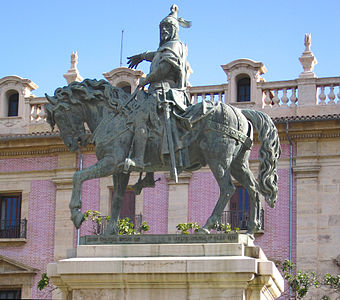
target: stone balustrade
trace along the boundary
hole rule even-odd
[[[324,78],[320,78],[300,79],[284,81],[270,82],[258,82],[258,87],[262,89],[263,95],[263,106],[280,107],[288,107],[292,108],[300,105],[325,105],[340,104],[340,77],[326,77]]]
[[[30,117],[29,119],[31,123],[41,123],[46,121],[47,114],[45,108],[45,107],[48,102],[44,97],[40,97],[38,98],[34,98],[29,100],[30,110]]]
[[[298,97],[297,93],[298,89],[298,84],[297,80],[287,80],[289,81],[265,82],[261,82],[257,83],[258,88],[261,88],[263,93],[263,99],[264,105],[271,106],[293,107],[298,105]]]
[[[213,102],[217,101],[226,103],[227,102],[225,98],[227,94],[228,84],[220,84],[222,85],[201,86],[189,87],[188,90],[190,97],[191,103],[194,104],[199,103],[197,102],[202,102],[202,100],[209,100]]]
[[[317,78],[316,80],[316,84],[318,91],[318,104],[321,105],[325,105],[340,104],[340,77],[329,77],[325,78]]]

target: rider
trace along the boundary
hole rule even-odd
[[[139,83],[138,90],[148,84],[150,84],[146,97],[146,101],[141,106],[135,117],[135,128],[134,147],[135,155],[130,161],[129,165],[142,169],[144,168],[144,155],[148,136],[147,119],[151,119],[157,102],[164,100],[163,94],[166,95],[166,100],[172,101],[174,107],[183,112],[191,104],[186,93],[187,80],[191,69],[186,59],[187,53],[186,45],[180,41],[178,34],[179,29],[179,25],[188,28],[191,24],[183,19],[178,17],[178,6],[172,5],[170,14],[160,22],[160,45],[156,52],[145,52],[128,58],[128,62],[129,68],[136,68],[141,61],[145,60],[151,62],[150,72],[145,78],[141,78]],[[177,142],[179,137],[174,137]],[[173,127],[174,119],[171,127]]]

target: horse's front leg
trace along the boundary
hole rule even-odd
[[[123,173],[113,174],[113,182],[114,188],[112,200],[111,211],[111,218],[106,229],[104,233],[104,235],[111,235],[118,234],[118,222],[120,215],[121,209],[124,199],[125,192],[129,181],[130,173],[126,174]]]
[[[77,171],[73,176],[73,187],[71,200],[69,206],[71,213],[71,219],[78,230],[84,219],[82,214],[80,210],[82,206],[81,199],[81,187],[83,182],[90,179],[98,178],[108,176],[114,173],[115,169],[115,162],[113,158],[109,156],[106,156],[95,164],[81,171]]]

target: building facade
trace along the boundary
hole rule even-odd
[[[188,89],[193,104],[202,101],[221,101],[236,107],[257,109],[269,114],[278,128],[282,149],[278,170],[279,178],[279,191],[277,205],[273,210],[263,203],[264,228],[256,234],[256,244],[261,246],[268,258],[280,262],[287,258],[296,262],[298,269],[311,269],[321,273],[339,273],[340,253],[340,77],[318,78],[312,70],[316,60],[306,40],[306,48],[300,58],[304,70],[296,79],[281,81],[267,82],[261,77],[267,70],[263,63],[245,59],[236,60],[221,66],[227,76],[226,83],[210,86],[193,86]],[[89,145],[80,152],[74,154],[66,149],[56,130],[52,132],[46,122],[46,99],[34,96],[33,91],[38,86],[31,81],[17,76],[8,76],[0,79],[0,271],[0,294],[9,297],[36,298],[51,297],[50,291],[38,291],[37,284],[48,263],[73,255],[79,236],[93,233],[94,227],[90,221],[85,222],[79,232],[75,230],[71,221],[68,206],[72,190],[72,176],[76,170],[90,166],[96,162],[93,145]],[[170,179],[168,173],[156,173],[156,188],[145,188],[139,196],[127,189],[123,215],[133,218],[138,215],[151,226],[149,233],[176,233],[176,225],[185,222],[197,222],[202,226],[210,214],[219,196],[218,186],[208,167],[198,171],[181,173],[177,185]],[[100,211],[104,215],[109,215],[113,188],[112,179],[108,177],[91,180],[84,183],[82,189],[83,212],[89,209]],[[241,229],[247,229],[249,202],[248,193],[235,182],[237,189],[235,195],[226,208],[224,220]],[[122,67],[103,74],[107,81],[129,92],[134,91],[144,73]],[[68,83],[82,79],[77,70],[77,54],[73,52],[70,70],[64,75]],[[256,142],[250,158],[250,168],[257,175],[258,161],[258,146]],[[132,174],[129,185],[133,185],[138,180],[139,174]],[[54,291],[54,298],[61,297]]]

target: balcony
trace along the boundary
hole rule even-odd
[[[121,219],[123,219],[127,217],[129,218],[131,223],[134,224],[134,227],[139,234],[140,232],[140,228],[143,221],[143,218],[141,212],[140,214],[131,216],[120,216]],[[95,233],[96,235],[100,235],[104,234],[105,230],[107,226],[108,222],[105,217],[102,217],[102,221],[101,224],[97,224],[96,232]]]
[[[0,220],[0,239],[26,239],[27,227],[27,221],[26,219],[22,219],[14,222],[7,220]]]
[[[242,211],[235,210],[231,211],[224,211],[221,218],[221,223],[226,224],[230,224],[232,229],[236,227],[240,229],[241,230],[248,230],[250,215],[250,211]],[[260,230],[264,230],[264,210],[262,207],[260,214],[261,221],[262,225]]]

